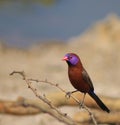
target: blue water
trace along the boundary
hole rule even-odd
[[[96,22],[96,21],[104,19],[108,14],[113,13],[118,14],[116,15],[120,16],[120,0],[89,0],[59,0],[59,2],[57,2],[53,5],[48,7],[37,3],[33,3],[25,5],[19,2],[9,3],[4,4],[0,5],[0,40],[4,41],[7,44],[11,46],[25,47],[38,42],[48,40],[57,40],[66,41],[70,38],[74,36],[78,36],[79,35]]]

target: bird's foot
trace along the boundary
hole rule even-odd
[[[84,106],[83,102],[80,102],[79,108],[82,109]]]
[[[78,91],[79,90],[74,90],[76,91],[67,92],[65,96],[65,97],[69,99],[72,93],[74,93]]]
[[[68,100],[69,99],[72,93],[73,92],[67,92],[65,96]]]

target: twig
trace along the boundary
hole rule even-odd
[[[66,94],[68,93],[58,85],[60,84],[57,84],[50,82],[46,80],[45,81],[43,80],[30,79],[28,80],[42,83],[46,83],[58,88],[60,90]],[[97,120],[96,122],[95,118],[93,114],[88,107],[83,104],[82,107],[83,108],[88,112],[94,124],[97,125]],[[71,94],[70,93],[70,97],[75,100],[79,105],[80,103],[80,102],[76,97]]]
[[[50,106],[50,108],[54,109],[57,113],[58,114],[61,116],[63,116],[58,118],[59,117],[55,117],[57,116],[53,113],[52,115],[50,112],[47,112],[50,114],[54,117],[58,119],[58,120],[63,122],[69,125],[72,125],[67,122],[66,121],[64,118],[67,118],[67,120],[69,119],[73,125],[74,125],[78,124],[74,122],[71,118],[67,116],[67,114],[61,112],[47,99],[45,95],[41,96],[42,95],[38,94],[37,89],[32,86],[31,83],[32,81],[46,83],[58,88],[60,90],[66,94],[68,93],[58,85],[60,84],[55,84],[46,80],[45,81],[41,80],[31,79],[27,79],[25,73],[22,71],[14,71],[9,75],[12,75],[16,73],[21,75],[23,78],[23,80],[25,80],[28,86],[28,88],[30,88],[36,96],[48,105]],[[97,122],[93,114],[87,106],[83,105],[82,107],[88,112],[94,124],[95,125],[97,125]],[[72,95],[69,96],[74,99],[79,105],[80,103],[80,101]]]
[[[23,80],[25,80],[28,86],[28,88],[30,88],[36,96],[37,97],[41,100],[48,105],[49,105],[50,108],[54,110],[47,110],[44,108],[42,108],[42,112],[43,111],[51,115],[60,121],[66,123],[68,125],[76,125],[78,124],[74,121],[69,117],[68,117],[66,113],[63,113],[56,108],[46,97],[45,95],[41,96],[37,91],[37,89],[32,86],[31,83],[30,79],[27,79],[24,71],[12,71],[14,72],[10,73],[10,75],[19,74],[23,77]]]

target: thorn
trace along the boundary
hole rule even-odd
[[[56,87],[60,85],[58,84],[56,84]]]
[[[44,93],[43,96],[44,97],[46,98],[46,95]]]
[[[64,113],[64,116],[67,116],[67,113]]]
[[[34,90],[35,91],[37,91],[36,87]]]

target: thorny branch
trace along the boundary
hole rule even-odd
[[[10,75],[19,74],[23,77],[23,80],[25,80],[28,86],[28,88],[30,88],[36,96],[37,97],[41,100],[48,105],[49,105],[49,107],[55,111],[57,112],[54,112],[50,110],[44,111],[47,113],[51,115],[60,121],[69,125],[78,125],[78,123],[77,123],[70,118],[66,113],[63,113],[59,110],[57,109],[59,108],[55,107],[49,99],[47,99],[45,95],[41,96],[38,92],[36,88],[34,88],[31,84],[33,81],[41,83],[46,83],[51,85],[52,86],[56,87],[60,90],[65,93],[66,96],[67,94],[67,92],[58,85],[60,84],[57,84],[50,82],[46,80],[29,79],[27,78],[24,71],[12,71],[14,72],[10,73]],[[83,104],[82,107],[83,108],[88,112],[90,116],[92,121],[93,121],[94,125],[97,125],[97,122],[93,114],[88,107]],[[81,104],[79,100],[74,96],[71,94],[70,97],[76,101],[79,105]]]

